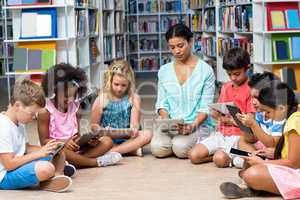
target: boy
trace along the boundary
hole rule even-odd
[[[65,160],[63,156],[55,156],[54,159],[51,155],[60,143],[56,142],[53,140],[49,142],[43,147],[34,146],[29,144],[26,137],[26,132],[24,124],[31,122],[35,118],[37,113],[45,104],[45,99],[44,94],[39,86],[27,79],[23,79],[16,82],[13,90],[10,104],[6,112],[0,114],[0,124],[1,128],[0,135],[0,189],[19,189],[31,187],[39,184],[41,189],[56,192],[62,192],[67,190],[71,186],[72,182],[70,178],[62,175],[56,176],[54,174],[63,174]],[[54,161],[51,164],[50,160]]]
[[[239,136],[241,135],[241,131],[236,125],[232,117],[228,115],[225,116],[213,109],[211,112],[212,117],[218,122],[217,131],[212,134],[208,138],[197,143],[189,153],[189,158],[193,164],[197,164],[214,160],[213,161],[217,167],[227,167],[231,165],[231,158],[228,153],[231,147],[237,147]],[[254,113],[255,110],[251,102],[250,89],[248,85],[247,71],[250,63],[250,56],[246,51],[240,48],[233,48],[228,51],[223,60],[223,67],[226,71],[231,81],[222,85],[220,96],[218,100],[219,103],[226,102],[234,102],[237,107],[244,113]]]

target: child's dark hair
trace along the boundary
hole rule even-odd
[[[181,23],[177,24],[176,24],[170,27],[166,33],[166,37],[167,43],[171,38],[176,37],[181,37],[190,42],[193,37],[193,33],[191,31],[185,24]]]
[[[223,59],[223,68],[226,70],[232,70],[241,69],[247,67],[250,63],[250,57],[249,53],[245,50],[241,48],[232,48],[226,53]]]
[[[270,107],[274,109],[278,106],[281,105],[287,105],[288,107],[287,118],[297,111],[297,107],[298,103],[295,95],[292,89],[290,89],[286,83],[283,83],[279,81],[276,81],[271,84],[271,87],[263,88],[260,92],[258,97],[258,101],[263,105]],[[281,153],[284,143],[284,136],[282,135],[275,149],[274,158],[277,159],[281,158]]]
[[[270,87],[272,82],[276,81],[279,81],[279,78],[277,76],[270,72],[264,71],[266,72],[260,73],[256,73],[252,75],[248,82],[249,87],[252,88],[259,90],[261,90],[263,88]]]
[[[78,97],[83,97],[87,90],[87,78],[85,72],[80,68],[76,68],[69,64],[65,63],[61,63],[55,65],[49,69],[48,70],[43,78],[42,83],[42,87],[47,98],[52,97],[55,93],[56,95],[57,91],[58,85],[63,85],[66,90],[67,88],[69,83],[72,83],[77,84],[78,88],[77,93]]]

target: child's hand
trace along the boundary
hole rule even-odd
[[[133,128],[133,131],[131,131],[130,136],[131,138],[135,138],[138,137],[139,133],[139,130],[137,128]]]
[[[261,158],[253,154],[251,155],[253,156],[245,157],[247,156],[243,157],[242,157],[246,162],[248,164],[251,166],[253,165],[260,164],[264,163],[264,160]]]
[[[219,123],[224,125],[233,126],[231,125],[237,126],[236,122],[234,120],[231,116],[223,116],[219,117]]]
[[[195,128],[193,124],[178,124],[178,130],[179,134],[184,135],[188,135],[192,133]]]
[[[79,139],[80,136],[77,134],[75,135],[69,140],[65,143],[65,147],[70,150],[73,151],[77,151],[81,148],[80,147],[77,143]]]
[[[246,126],[251,128],[252,127],[254,126],[256,122],[252,114],[243,114],[237,113],[236,115],[239,120]]]
[[[48,143],[41,147],[39,151],[36,152],[38,153],[42,156],[40,157],[46,157],[52,153],[57,147],[58,145],[62,143],[63,142],[59,142],[54,139],[53,139],[48,142]]]
[[[258,154],[265,157],[269,159],[274,159],[274,156],[275,148],[265,148],[265,149],[254,151],[256,152],[252,152],[256,155],[258,155]]]
[[[89,141],[88,142],[89,145],[93,147],[96,147],[100,142],[100,138],[95,138],[97,139],[92,139]]]

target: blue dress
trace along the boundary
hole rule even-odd
[[[130,102],[129,101],[128,95],[126,95],[119,101],[110,101],[104,109],[100,123],[101,126],[103,127],[120,128],[130,128],[130,119],[132,106]],[[114,139],[113,142],[119,144],[127,140],[125,139]]]

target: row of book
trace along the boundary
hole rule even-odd
[[[90,63],[96,63],[98,60],[99,54],[100,56],[100,51],[97,44],[97,40],[94,38],[90,38],[89,41],[90,45],[89,43],[90,51]]]
[[[179,12],[186,12],[187,10],[187,5],[186,0],[158,0],[142,0],[138,1],[134,0],[129,0],[128,4],[129,6],[129,12],[130,14],[143,13],[151,13],[166,12],[170,12],[174,13]]]
[[[143,33],[150,32],[156,32],[160,31],[158,29],[158,21],[156,20],[151,20],[147,19],[149,20],[143,20],[139,21],[139,32],[145,32]],[[134,30],[136,30],[135,28]]]
[[[89,29],[89,33],[92,34],[98,34],[99,32],[99,18],[100,18],[98,10],[88,10],[88,15]]]
[[[268,30],[270,31],[283,30],[300,29],[300,22],[299,7],[298,2],[285,2],[283,3],[268,3],[267,6],[267,20]]]
[[[78,37],[83,37],[87,36],[88,32],[87,34],[87,21],[86,16],[87,10],[76,10],[75,13],[75,23],[76,21],[75,25],[76,35]]]
[[[202,40],[202,34],[196,34],[198,33],[194,34],[194,53],[198,54],[196,55],[201,55],[202,49],[202,43],[201,38]]]
[[[239,47],[244,49],[250,54],[248,55],[253,55],[253,42],[251,38],[244,37],[242,38],[218,38],[218,54],[221,58],[222,57],[232,48],[233,48]]]
[[[248,32],[253,30],[252,10],[252,6],[247,5],[245,6],[239,6],[221,7],[220,10],[220,16],[219,14],[220,20],[220,27],[221,31],[239,31]]]
[[[167,1],[169,0],[160,0],[160,12],[185,12],[186,10],[186,5],[185,1],[179,0]]]
[[[115,29],[114,28],[113,13],[109,12],[104,12],[103,15],[103,31],[105,34],[109,34],[114,33]]]
[[[124,57],[124,40],[125,40],[124,36],[116,36],[115,40],[116,42],[116,56],[117,58]]]
[[[215,29],[215,25],[216,23],[215,16],[215,9],[208,9],[204,11],[203,22],[203,29],[207,31],[213,31],[214,33]]]
[[[159,43],[158,39],[154,39],[144,38],[140,40],[140,51],[158,51],[159,49]]]
[[[123,0],[102,0],[102,5],[103,9],[107,9],[112,10],[112,9],[119,10],[123,10],[125,9],[125,5]]]
[[[203,8],[205,3],[205,1],[203,0],[190,0],[190,8],[193,9]]]
[[[251,4],[252,2],[252,0],[220,0],[220,4],[221,6],[228,5],[243,4]]]
[[[15,49],[14,47],[13,64],[13,70],[16,71],[28,71],[32,70],[36,71],[44,71],[48,69],[56,63],[56,43],[54,42],[40,42],[38,43],[23,43],[19,43],[17,47]]]
[[[10,6],[14,6],[29,5],[50,5],[52,4],[52,0],[7,0],[7,5]]]
[[[289,61],[300,60],[300,35],[298,34],[282,34],[278,35],[272,35],[272,55],[273,61]]]
[[[202,12],[196,12],[192,17],[192,30],[193,32],[202,31],[203,29],[203,23]]]
[[[76,0],[75,2],[75,6],[86,7],[96,7],[96,1],[98,0]]]
[[[124,12],[116,12],[115,15],[115,32],[118,34],[123,34],[124,32],[124,23],[125,19]]]
[[[13,56],[13,52],[14,48],[13,44],[9,43],[7,43],[7,54],[8,58],[11,58]],[[3,42],[0,42],[0,59],[4,58],[5,50],[4,46],[5,47]]]
[[[202,37],[201,40],[202,46],[201,44],[202,49],[202,53],[206,56],[211,57],[216,57],[216,37],[212,36],[214,37]]]
[[[187,25],[188,27],[189,25],[189,18],[186,16],[169,16],[165,17],[162,17],[160,22],[160,26],[161,32],[165,32],[172,26],[179,23],[183,23]]]
[[[111,60],[113,57],[113,37],[104,37],[103,40],[103,50],[104,58],[105,62],[107,60]]]

